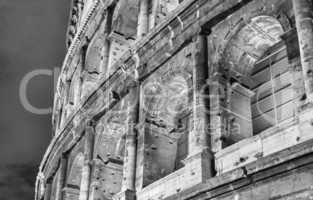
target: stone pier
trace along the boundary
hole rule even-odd
[[[304,78],[307,101],[312,102],[313,100],[313,4],[311,0],[293,0],[293,7],[296,21],[296,25],[298,34],[299,45],[300,49],[301,61],[303,73]]]
[[[121,191],[120,193],[116,195],[116,199],[121,200],[135,200],[135,182],[136,176],[137,142],[137,133],[136,126],[138,122],[139,114],[139,102],[137,101],[139,97],[139,92],[140,88],[136,87],[131,90],[128,101],[127,124],[127,128],[124,160],[123,175]]]
[[[51,192],[52,188],[52,184],[53,180],[52,178],[48,178],[46,182],[44,197],[44,200],[50,200]]]
[[[205,35],[199,35],[194,38],[196,47],[195,48],[196,52],[194,57],[193,80],[194,89],[193,92],[193,101],[194,101],[192,114],[193,118],[191,127],[192,127],[189,133],[189,141],[188,156],[185,162],[187,168],[190,168],[191,171],[198,171],[199,178],[199,182],[201,182],[205,179],[212,177],[213,171],[212,161],[213,157],[210,147],[210,136],[208,130],[209,121],[208,116],[208,97],[206,83],[208,76],[207,51],[207,39]]]
[[[138,19],[137,36],[138,39],[141,38],[147,34],[149,27],[149,8],[150,0],[140,0],[139,11]]]
[[[82,171],[82,178],[80,188],[79,200],[88,200],[89,192],[92,167],[93,151],[94,147],[95,135],[94,125],[93,122],[88,122],[87,126],[85,130],[85,135],[86,133],[85,140],[84,148],[85,152],[84,151],[85,162]]]
[[[63,200],[64,195],[63,194],[63,188],[65,187],[65,183],[67,174],[67,168],[68,160],[67,155],[63,154],[60,160],[59,172],[58,174],[56,188],[57,186],[56,191],[57,191],[56,198],[58,200]]]

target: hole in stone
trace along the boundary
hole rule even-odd
[[[311,78],[313,78],[313,70],[309,69],[307,72],[307,76]]]
[[[244,161],[248,160],[248,157],[240,157],[239,161],[242,162],[246,162]]]
[[[300,99],[300,101],[303,101],[307,99],[307,95],[305,94],[303,94]]]

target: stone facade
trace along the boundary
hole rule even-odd
[[[312,1],[307,0],[98,0],[73,0],[70,15],[67,39],[68,51],[63,64],[55,96],[53,116],[54,136],[42,160],[36,182],[36,200],[149,200],[216,199],[302,200],[313,199],[313,26]]]

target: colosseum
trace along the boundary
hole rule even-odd
[[[206,199],[223,200],[313,200],[313,0],[72,0],[66,42],[68,48],[56,89],[52,121],[54,136],[42,160],[36,182],[35,200],[202,200]]]

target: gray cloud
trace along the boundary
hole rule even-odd
[[[70,0],[0,0],[0,92],[1,96],[0,101],[1,112],[0,119],[0,155],[1,165],[7,167],[0,167],[0,200],[11,200],[20,199],[27,200],[33,199],[33,181],[36,173],[37,167],[33,170],[34,166],[38,165],[47,146],[51,138],[51,115],[37,115],[30,113],[23,108],[19,99],[19,86],[22,79],[28,72],[38,69],[52,69],[57,66],[61,66],[65,53],[65,36]],[[33,79],[28,86],[27,97],[32,104],[37,107],[48,107],[52,105],[53,97],[53,77],[40,76]]]
[[[34,175],[37,167],[32,165],[7,165],[9,166],[4,166],[0,167],[0,200],[14,200],[29,199],[33,199],[34,195],[34,183],[35,179],[33,175]]]

